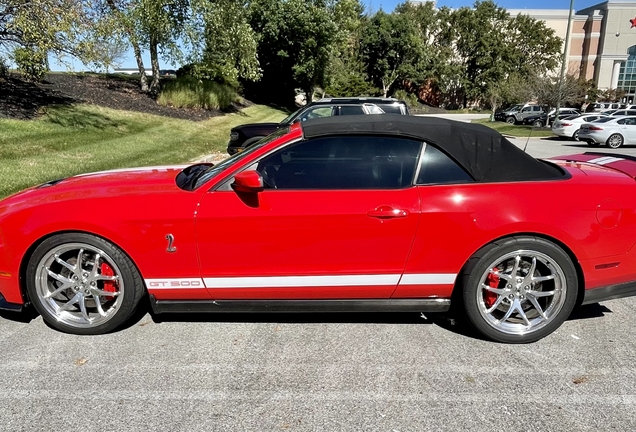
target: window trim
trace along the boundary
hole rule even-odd
[[[416,173],[413,179],[413,185],[418,186],[447,186],[458,185],[473,184],[477,182],[472,175],[468,172],[454,159],[440,148],[431,143],[423,142],[422,150],[418,159],[418,164],[416,169]],[[424,157],[426,149],[430,146],[434,148],[445,156],[467,175],[471,180],[462,182],[442,183],[420,183],[417,181],[422,167],[421,160]]]

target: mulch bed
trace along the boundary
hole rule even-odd
[[[48,74],[42,83],[32,83],[21,80],[19,76],[13,74],[7,78],[0,78],[0,118],[29,119],[38,117],[41,113],[41,108],[51,105],[69,105],[75,103],[89,103],[113,109],[126,110],[188,120],[199,121],[224,114],[218,110],[200,110],[168,107],[157,104],[154,98],[140,90],[138,80],[112,76],[94,76],[83,74]]]

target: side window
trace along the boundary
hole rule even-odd
[[[468,173],[448,156],[437,148],[427,144],[421,158],[419,174],[417,180],[417,185],[428,184],[442,184],[463,183],[474,182]]]
[[[628,125],[636,125],[636,119],[632,118],[628,118],[626,119],[625,120],[625,124]]]
[[[620,119],[622,120],[619,120],[615,123],[622,125],[626,124],[626,120],[624,119]]]
[[[358,105],[343,105],[345,106],[340,106],[340,115],[361,115],[365,114],[363,107]]]
[[[300,120],[304,121],[309,119],[325,117],[329,117],[333,115],[332,112],[333,108],[329,106],[321,106],[323,107],[318,107],[308,110],[300,116]]]
[[[392,137],[334,136],[314,139],[293,144],[265,157],[258,163],[257,170],[263,177],[264,181],[269,188],[284,189],[389,189],[408,187],[412,184],[418,157],[422,143],[414,140]]]
[[[364,105],[366,109],[368,114],[383,114],[385,113],[381,108],[376,105],[372,104],[366,104]]]
[[[532,107],[527,107],[525,108],[524,108],[520,111],[523,112],[530,112],[532,109]]]
[[[533,107],[533,111],[534,111],[538,112],[542,110],[540,106],[535,106]]]

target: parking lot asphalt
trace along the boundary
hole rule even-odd
[[[110,335],[85,337],[62,334],[47,327],[40,317],[0,313],[0,431],[395,431],[627,431],[636,429],[636,327],[633,319],[636,297],[589,305],[577,311],[556,333],[531,345],[503,345],[480,340],[465,327],[445,317],[411,314],[195,315],[140,315],[126,328]],[[531,139],[526,150],[535,156],[545,157],[591,150],[584,144],[545,139]],[[636,155],[636,147],[610,151],[602,148],[593,150]],[[513,140],[517,146],[525,146],[525,140]]]

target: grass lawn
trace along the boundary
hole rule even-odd
[[[554,136],[550,130],[551,129],[537,128],[533,128],[532,126],[520,125],[511,125],[507,123],[498,121],[492,122],[487,119],[480,119],[471,121],[471,123],[477,123],[482,124],[496,130],[502,134],[508,135],[521,138],[534,137],[549,137]]]
[[[91,105],[78,105],[70,107],[49,107],[45,115],[37,120],[0,120],[0,198],[36,184],[81,173],[128,167],[184,163],[204,155],[216,152],[226,152],[230,128],[243,123],[281,121],[286,113],[264,106],[251,106],[238,113],[212,118],[201,123],[133,112],[114,110]]]

